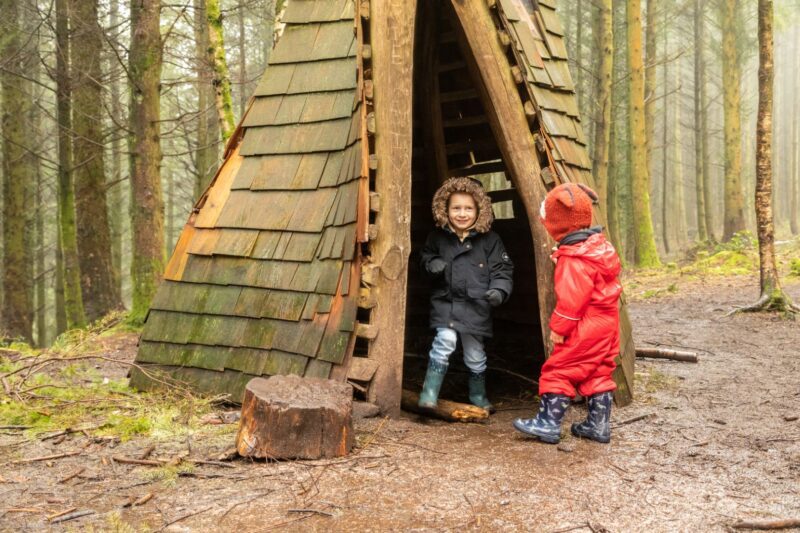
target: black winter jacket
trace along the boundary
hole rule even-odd
[[[462,243],[453,231],[449,227],[437,229],[430,233],[421,254],[421,267],[432,279],[430,328],[446,327],[464,333],[487,337],[492,337],[491,307],[484,293],[491,288],[501,290],[504,303],[511,294],[513,286],[513,265],[499,236],[495,232],[479,233],[472,230]],[[435,258],[442,258],[447,264],[444,272],[438,275],[429,274],[428,264]]]

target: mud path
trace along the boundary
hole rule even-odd
[[[60,444],[30,442],[25,456],[81,450],[81,455],[52,461],[1,467],[0,509],[86,509],[96,513],[61,525],[48,525],[42,512],[11,512],[0,515],[0,531],[28,531],[72,529],[116,530],[221,531],[309,530],[313,531],[460,530],[511,531],[724,531],[738,519],[800,518],[800,324],[765,315],[724,316],[731,306],[755,301],[757,283],[752,279],[682,282],[677,293],[630,303],[636,341],[698,350],[700,364],[638,360],[635,404],[613,412],[615,425],[645,414],[649,417],[614,428],[610,446],[566,438],[559,447],[536,443],[517,434],[510,425],[514,417],[531,413],[532,405],[504,403],[488,425],[454,425],[407,415],[395,420],[376,418],[357,420],[358,446],[356,453],[342,460],[267,464],[236,461],[233,468],[199,466],[177,477],[158,479],[152,467],[102,463],[112,454],[137,456],[152,440],[135,439],[110,449],[76,434]],[[235,425],[226,430],[193,436],[184,441],[156,441],[158,454],[168,455],[190,446],[196,456],[209,456],[230,446]],[[152,499],[140,507],[121,509],[124,502],[152,492]],[[563,427],[585,415],[585,407],[573,406]],[[84,474],[63,483],[57,482],[83,466]],[[794,283],[787,290],[800,301],[800,284]]]

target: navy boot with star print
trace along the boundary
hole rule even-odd
[[[570,403],[570,399],[568,396],[551,393],[545,393],[541,397],[539,412],[535,418],[529,419],[516,419],[513,424],[517,430],[528,435],[536,437],[543,442],[551,444],[556,444],[560,441],[561,429],[561,422]]]

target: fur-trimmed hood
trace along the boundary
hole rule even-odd
[[[446,228],[449,222],[447,205],[449,197],[455,192],[470,194],[475,201],[478,210],[478,214],[473,229],[479,233],[486,233],[490,230],[494,217],[491,205],[491,201],[480,183],[471,177],[449,178],[434,194],[432,205],[432,213],[437,227]]]

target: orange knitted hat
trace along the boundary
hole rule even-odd
[[[592,204],[597,202],[598,196],[593,190],[583,184],[565,183],[556,187],[547,194],[540,207],[540,217],[549,234],[558,242],[571,232],[591,227],[592,221]]]

